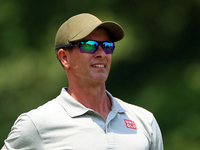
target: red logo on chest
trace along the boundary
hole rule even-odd
[[[127,129],[128,128],[137,130],[137,128],[135,122],[131,120],[124,119]]]

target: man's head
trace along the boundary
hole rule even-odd
[[[124,34],[123,29],[116,23],[108,21],[106,22],[102,22],[94,16],[90,14],[81,14],[73,17],[67,20],[59,29],[56,36],[55,43],[55,48],[57,51],[57,55],[61,63],[65,69],[67,73],[69,80],[74,82],[87,81],[88,84],[89,81],[103,83],[107,79],[109,72],[111,64],[111,55],[114,49],[114,42],[119,40],[123,38]]]

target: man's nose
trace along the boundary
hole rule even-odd
[[[95,57],[103,57],[103,59],[106,55],[106,54],[103,49],[101,45],[98,45],[98,48],[96,52],[95,53]]]

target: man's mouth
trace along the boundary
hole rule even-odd
[[[93,65],[93,67],[96,67],[99,68],[97,67],[101,68],[105,68],[105,65],[101,65],[99,64],[97,65]]]

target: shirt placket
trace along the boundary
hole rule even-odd
[[[113,111],[111,111],[108,116],[106,122],[106,135],[108,147],[108,149],[114,149],[116,146],[116,142],[113,131],[112,130],[111,125],[112,121],[115,117],[117,114],[117,112]]]

